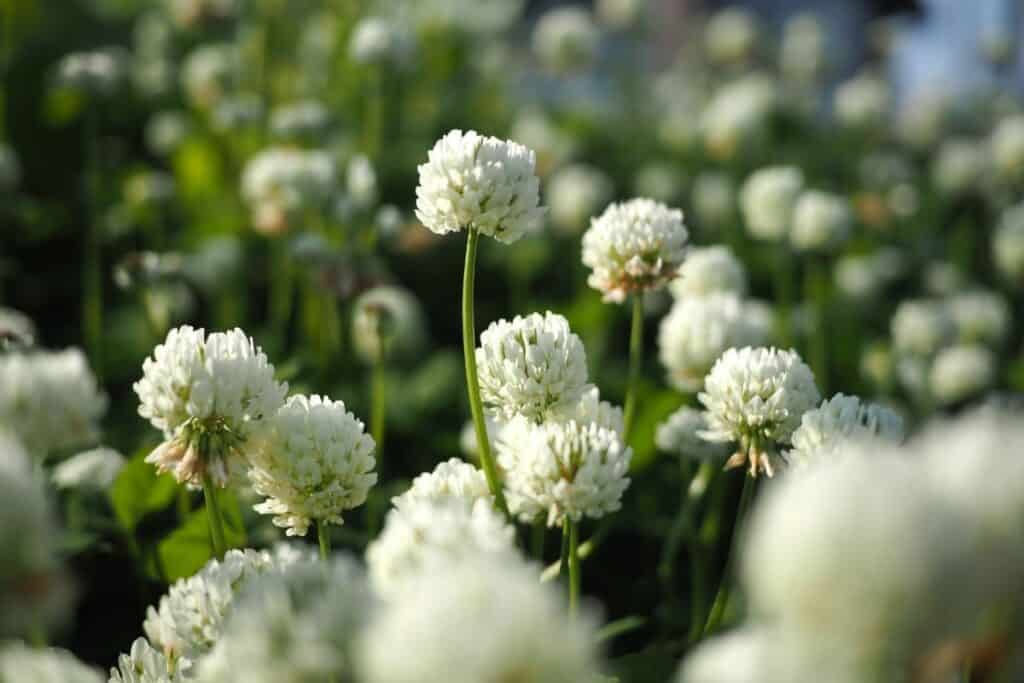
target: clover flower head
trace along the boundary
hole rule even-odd
[[[418,300],[409,290],[400,287],[384,285],[371,288],[359,296],[353,305],[352,340],[354,349],[364,362],[371,364],[395,360],[399,361],[413,358],[422,347],[426,337],[426,321],[422,307]]]
[[[1020,204],[1005,211],[1000,220],[992,239],[992,252],[993,260],[1000,271],[1011,283],[1024,283],[1024,204]]]
[[[956,332],[955,327],[947,309],[940,302],[923,299],[917,300],[906,300],[900,303],[891,320],[891,330],[893,345],[898,352],[926,357],[932,355],[951,341]]]
[[[731,7],[715,13],[709,20],[705,28],[705,50],[710,61],[717,64],[734,64],[743,62],[751,58],[756,50],[760,32],[755,15],[744,9]]]
[[[604,301],[622,303],[630,293],[659,289],[674,278],[686,255],[689,234],[684,224],[682,212],[650,199],[640,198],[610,205],[592,224],[583,237],[582,260],[592,271],[588,278],[588,284],[602,293]]]
[[[470,229],[510,244],[538,228],[545,211],[539,207],[539,181],[535,172],[535,156],[532,151],[515,142],[482,136],[474,131],[453,130],[440,139],[429,152],[427,162],[418,166],[419,182],[417,189],[416,216],[426,228],[439,235]]]
[[[891,410],[880,405],[863,402],[857,397],[845,395],[840,393],[825,401],[817,408],[808,411],[803,414],[800,425],[794,432],[791,438],[793,448],[786,453],[787,461],[792,465],[805,465],[823,458],[831,458],[851,443],[899,443],[904,437],[903,419]]]
[[[724,246],[694,247],[680,268],[676,279],[669,284],[669,290],[677,300],[692,296],[703,296],[715,293],[732,293],[743,297],[747,291],[747,278],[746,269],[729,248]]]
[[[977,290],[957,293],[950,297],[946,303],[950,317],[955,325],[959,341],[967,343],[979,343],[998,348],[1004,343],[1010,331],[1012,318],[1009,304],[1004,296],[996,292],[984,290]]]
[[[535,55],[542,64],[557,72],[571,71],[587,65],[594,59],[600,40],[600,31],[589,11],[581,7],[570,6],[551,9],[541,16],[533,30],[532,45]]]
[[[840,85],[835,91],[833,104],[835,117],[840,124],[853,128],[869,128],[881,125],[888,115],[890,104],[890,90],[888,84],[878,76],[867,72],[860,74]]]
[[[180,683],[185,679],[175,671],[163,654],[152,647],[145,638],[137,638],[132,644],[129,653],[119,655],[117,667],[111,668],[109,683]]]
[[[477,467],[457,458],[453,458],[438,464],[433,470],[419,475],[413,480],[412,485],[408,491],[392,499],[392,505],[398,510],[421,500],[437,501],[449,498],[454,498],[471,502],[478,500],[493,501],[484,473]]]
[[[704,460],[728,456],[728,445],[717,442],[706,441],[700,434],[708,428],[706,413],[683,405],[656,428],[655,443],[659,450],[693,460]]]
[[[103,679],[99,672],[80,661],[70,652],[57,648],[33,648],[21,642],[14,641],[0,647],[0,681],[22,681],[36,683],[102,683]]]
[[[792,227],[795,207],[804,186],[804,175],[799,169],[789,166],[774,166],[760,169],[748,177],[741,190],[740,197],[740,205],[747,229],[752,236],[761,240],[778,241],[785,239]]]
[[[619,434],[620,438],[624,438],[624,417],[622,408],[600,398],[600,390],[595,386],[589,384],[576,404],[565,404],[549,416],[551,421],[575,421],[580,424],[596,424],[599,428],[608,429]]]
[[[934,359],[929,374],[928,381],[931,394],[942,404],[946,405],[956,403],[980,394],[994,385],[997,378],[997,358],[991,350],[978,344],[965,343],[953,345],[938,352]]]
[[[834,194],[809,189],[799,196],[794,207],[790,237],[790,241],[795,249],[803,251],[820,251],[834,248],[843,242],[850,235],[852,218],[850,207],[846,199]]]
[[[574,164],[562,168],[552,174],[547,184],[546,192],[550,206],[551,217],[555,227],[567,234],[575,234],[585,226],[590,217],[597,213],[612,198],[613,190],[612,182],[603,171],[585,164]]]
[[[84,489],[103,492],[107,490],[112,484],[125,463],[125,457],[115,450],[104,446],[76,454],[54,467],[51,479],[59,489]]]

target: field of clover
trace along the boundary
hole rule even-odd
[[[1024,406],[1024,176],[1024,106],[1007,84],[1014,35],[978,40],[994,77],[970,93],[898,96],[887,75],[897,24],[872,24],[859,70],[840,69],[831,47],[837,27],[808,12],[778,22],[732,7],[662,30],[674,2],[611,0],[546,7],[520,0],[0,0],[0,683],[1019,683],[1024,680]]]

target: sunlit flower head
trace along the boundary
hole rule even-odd
[[[991,350],[978,344],[965,343],[953,345],[938,352],[933,361],[928,378],[931,394],[940,404],[951,404],[977,396],[993,386],[997,378],[997,358]]]
[[[678,277],[669,284],[669,289],[675,298],[680,299],[696,296],[702,296],[718,293],[731,293],[744,297],[748,287],[746,269],[729,248],[724,246],[710,246],[692,248],[678,272]]]
[[[803,251],[822,251],[838,247],[851,233],[852,214],[849,204],[846,199],[840,196],[815,190],[808,190],[801,194],[794,205],[790,241],[795,249]]]
[[[879,441],[896,444],[904,438],[904,427],[902,418],[891,410],[882,406],[861,401],[858,397],[845,395],[840,393],[822,402],[819,407],[806,411],[801,418],[800,426],[795,430],[791,438],[793,448],[786,453],[787,462],[792,465],[802,466],[817,462],[822,458],[832,458],[850,443],[869,444]]]
[[[758,170],[748,177],[741,190],[740,197],[740,206],[748,232],[754,237],[761,240],[778,241],[784,240],[792,228],[794,211],[799,197],[804,185],[803,173],[797,168],[789,166],[774,166]]]
[[[359,296],[353,306],[352,331],[353,348],[363,361],[370,364],[414,359],[426,340],[426,319],[421,305],[411,291],[400,287],[384,285],[371,288]]]
[[[574,6],[552,8],[542,15],[535,26],[532,39],[533,50],[539,61],[548,68],[558,72],[570,71],[588,65],[595,57],[600,41],[600,30],[594,21],[590,12],[582,7]]]
[[[493,501],[482,469],[459,459],[453,458],[438,464],[432,471],[417,475],[408,491],[392,499],[392,505],[396,508],[401,509],[419,500],[438,501],[449,498],[455,498],[471,502],[478,500]]]
[[[674,412],[656,428],[655,444],[661,451],[673,454],[685,459],[702,460],[728,456],[729,450],[728,444],[705,440],[700,434],[708,429],[706,413],[684,405]]]

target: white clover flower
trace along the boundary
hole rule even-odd
[[[410,581],[408,592],[379,611],[358,642],[361,679],[367,683],[417,683],[427,680],[443,680],[449,683],[479,683],[483,681],[528,681],[563,683],[598,680],[598,656],[596,652],[596,622],[587,611],[570,620],[558,591],[552,585],[539,583],[535,568],[483,553],[440,565]]]
[[[229,91],[230,85],[239,65],[238,55],[230,44],[209,43],[197,47],[185,57],[181,67],[181,85],[189,101],[198,108],[205,110],[211,109],[222,100]]]
[[[240,329],[206,335],[204,330],[183,326],[169,331],[166,339],[143,364],[143,378],[132,386],[140,400],[139,414],[163,433],[165,441],[146,458],[162,472],[172,471],[179,482],[200,486],[204,473],[209,473],[217,485],[224,486],[234,465],[241,459],[240,449],[252,435],[255,425],[276,413],[283,403],[288,387],[274,380],[274,368],[260,348]]]
[[[578,69],[592,62],[597,52],[600,40],[600,31],[588,10],[577,6],[555,7],[544,13],[537,22],[533,32],[532,45],[534,53],[542,64],[555,71],[562,72]]]
[[[208,653],[221,636],[225,620],[230,612],[235,596],[255,577],[280,568],[282,562],[266,551],[240,550],[228,550],[223,560],[211,560],[194,576],[176,581],[155,607],[149,606],[143,628],[153,647],[163,654],[174,671],[189,673],[200,658]]]
[[[929,357],[952,340],[956,331],[947,309],[936,301],[920,299],[903,301],[897,308],[891,320],[891,334],[895,351]]]
[[[344,403],[316,395],[294,395],[268,420],[264,429],[247,453],[250,465],[249,478],[255,492],[265,497],[265,501],[253,507],[258,513],[274,515],[273,524],[287,530],[286,535],[306,536],[310,523],[342,525],[342,513],[365,502],[369,490],[376,482],[373,438],[364,432],[364,424],[347,410]]]
[[[644,165],[636,171],[633,184],[636,195],[648,197],[660,202],[672,202],[680,193],[680,189],[684,182],[684,178],[678,168],[674,164],[663,162],[652,162]]]
[[[716,64],[733,64],[747,61],[753,57],[757,47],[759,32],[756,17],[749,11],[735,7],[729,7],[714,14],[708,21],[704,31],[705,48],[709,61]]]
[[[421,574],[438,565],[468,561],[478,554],[494,554],[512,563],[519,556],[515,544],[515,531],[493,507],[493,502],[484,498],[473,499],[448,496],[435,499],[424,498],[408,500],[388,513],[383,531],[366,549],[366,560],[372,585],[383,596],[393,598],[406,595],[406,588]]]
[[[613,192],[612,182],[605,173],[594,167],[584,164],[574,164],[560,169],[553,174],[547,184],[547,195],[550,206],[551,217],[555,227],[567,234],[574,234],[580,231],[591,217],[611,200]]]
[[[105,491],[111,486],[125,463],[125,457],[115,450],[104,446],[76,454],[57,465],[53,470],[51,479],[58,489],[88,489],[98,491]]]
[[[809,190],[802,193],[797,200],[793,209],[790,241],[794,248],[801,251],[819,251],[833,248],[845,241],[851,232],[852,214],[848,201],[840,196],[815,190]]]
[[[475,459],[479,458],[478,448],[475,425],[471,419],[464,423],[459,438],[459,446],[462,453],[466,456]],[[501,424],[485,414],[484,418],[486,430],[489,438],[492,443],[497,433],[501,428]]]
[[[21,177],[21,167],[17,156],[13,148],[6,144],[0,143],[0,193],[9,192],[13,191],[19,184]]]
[[[567,162],[577,151],[578,143],[572,136],[562,129],[542,109],[524,109],[513,122],[511,132],[512,139],[521,140],[523,145],[537,152],[537,169],[543,174]]]
[[[996,384],[997,360],[995,354],[988,348],[975,344],[958,344],[939,351],[935,357],[931,367],[928,380],[931,393],[941,404],[955,403],[979,395]]]
[[[102,48],[95,51],[71,53],[62,58],[57,67],[57,81],[61,86],[77,90],[91,96],[110,96],[124,80],[127,73],[127,54],[119,48]]]
[[[730,293],[740,296],[745,296],[748,287],[746,269],[727,246],[696,247],[690,250],[685,261],[678,271],[678,277],[669,284],[669,290],[675,298],[697,297],[718,293]]]
[[[773,476],[771,452],[778,444],[785,443],[799,425],[802,415],[818,403],[820,396],[812,373],[796,352],[769,348],[728,349],[715,364],[705,380],[704,391],[697,396],[706,409],[709,428],[701,434],[707,440],[719,442],[736,442],[739,450],[728,460],[727,467],[749,464],[751,477],[760,471]]]
[[[579,402],[573,405],[564,405],[550,416],[553,421],[568,421],[573,420],[580,424],[595,424],[601,428],[608,429],[618,434],[620,438],[624,438],[624,418],[622,408],[600,399],[600,390],[595,386],[589,385]]]
[[[264,234],[273,235],[286,231],[290,225],[301,218],[303,212],[323,207],[334,190],[337,174],[334,163],[328,153],[318,150],[305,150],[289,147],[269,147],[249,160],[243,170],[241,181],[241,193],[251,210],[254,228]]]
[[[103,679],[99,672],[81,662],[70,652],[56,648],[32,648],[20,642],[14,641],[0,647],[0,681],[8,682],[43,683],[103,683]]]
[[[485,407],[495,419],[509,420],[519,414],[540,423],[553,411],[578,402],[587,386],[586,354],[581,339],[570,330],[568,322],[564,317],[549,311],[544,314],[534,313],[526,317],[517,316],[510,322],[503,319],[491,324],[481,335],[481,344],[476,351],[481,397]]]
[[[773,331],[771,316],[755,302],[745,301],[731,293],[714,293],[703,296],[688,296],[678,299],[660,323],[658,335],[659,359],[666,370],[669,383],[684,392],[692,392],[700,389],[708,372],[727,349],[767,344]]]
[[[901,456],[874,448],[869,457],[841,457],[820,466],[792,473],[772,488],[754,511],[744,541],[741,574],[752,613],[770,621],[798,647],[808,651],[792,655],[818,659],[818,675],[822,670],[859,672],[841,681],[900,680],[922,649],[963,628],[965,612],[972,608],[969,591],[971,566],[977,563],[965,546],[969,535],[964,518],[923,483],[921,466]]]
[[[377,173],[368,157],[360,154],[355,156],[350,160],[346,170],[346,186],[349,196],[357,207],[369,207],[377,201],[378,192]]]
[[[694,212],[703,225],[712,228],[716,228],[728,223],[736,214],[736,190],[734,184],[727,174],[710,171],[699,174],[694,181],[692,188],[692,203]]]
[[[897,247],[881,248],[865,254],[848,254],[840,257],[835,266],[835,284],[844,295],[852,299],[871,299],[880,296],[886,288],[898,279],[906,270],[907,263],[904,255]]]
[[[525,4],[523,0],[382,0],[378,5],[388,9],[387,15],[417,26],[421,30],[435,30],[439,29],[464,32],[476,37],[485,38],[509,28],[521,17]]]
[[[767,632],[762,628],[744,627],[724,635],[715,637],[704,641],[684,659],[675,678],[676,683],[751,683],[755,681],[763,681],[773,683],[764,677],[766,661],[769,657],[771,643]]]
[[[163,4],[167,7],[173,21],[182,28],[189,28],[208,20],[221,20],[233,16],[237,10],[239,4],[238,0],[165,0]]]
[[[117,667],[111,669],[109,683],[180,683],[186,679],[175,671],[163,654],[153,648],[145,638],[138,638],[132,643],[129,653],[120,655]]]
[[[535,154],[518,143],[482,136],[473,131],[453,130],[440,139],[428,154],[428,161],[418,166],[419,182],[416,192],[417,198],[416,215],[425,227],[440,235],[467,229],[475,230],[505,243],[511,243],[538,227],[545,212],[539,205],[539,181],[535,172]]]
[[[504,474],[506,494],[510,510],[526,523],[544,516],[549,527],[561,524],[566,517],[577,523],[585,516],[596,519],[621,508],[621,496],[629,485],[628,470],[633,450],[623,442],[619,433],[593,422],[581,423],[574,420],[537,425],[518,417],[506,426],[496,440],[496,455],[498,464]]]
[[[840,124],[854,128],[874,128],[883,124],[888,116],[891,100],[889,85],[882,78],[870,73],[862,73],[840,85],[835,91],[833,103],[835,117]]]
[[[962,342],[969,343],[976,342],[998,348],[1006,341],[1011,329],[1012,318],[1009,305],[1005,297],[997,292],[984,290],[976,290],[953,294],[946,302],[950,317],[957,330],[957,337]]]
[[[249,683],[315,683],[353,681],[353,642],[375,605],[362,569],[354,559],[343,555],[333,557],[328,565],[312,559],[294,564],[281,572],[258,577],[239,594],[234,610],[225,625],[223,634],[211,652],[200,661],[196,678],[199,683],[233,683],[240,680]]]
[[[302,100],[275,108],[271,113],[270,120],[270,128],[276,136],[284,137],[311,136],[321,134],[326,130],[330,120],[330,114],[327,108],[323,103],[316,100]]]
[[[644,15],[646,0],[597,0],[595,10],[598,18],[604,25],[616,29],[626,29],[636,24]]]
[[[728,456],[728,446],[724,444],[705,440],[700,434],[708,429],[706,413],[683,405],[656,428],[655,443],[659,450],[676,455],[686,459],[699,460],[711,459]]]
[[[0,306],[0,351],[11,347],[20,348],[32,347],[35,343],[36,335],[36,326],[29,317],[17,310]]]
[[[4,550],[0,565],[0,638],[28,637],[35,629],[61,627],[70,616],[73,594],[70,583],[62,570],[58,557],[59,538],[55,515],[42,484],[33,472],[34,466],[21,444],[12,437],[0,431],[0,541]]]
[[[781,71],[788,77],[798,82],[805,83],[812,82],[821,75],[827,65],[826,32],[816,15],[809,13],[798,13],[789,18],[785,23],[779,58]]]
[[[1024,173],[1024,114],[1016,114],[1007,117],[998,122],[990,137],[989,144],[993,165],[1002,178],[1012,182],[1020,180]]]
[[[604,301],[623,302],[629,293],[658,289],[674,278],[686,255],[689,234],[683,222],[683,212],[649,199],[635,199],[611,205],[592,224],[582,238],[582,260],[592,271],[588,278],[588,284],[602,293]]]
[[[370,365],[384,361],[399,361],[414,358],[422,348],[426,337],[426,319],[421,305],[413,293],[402,287],[385,285],[371,288],[359,296],[353,305],[352,336],[353,348],[362,360]]]
[[[991,247],[993,260],[1003,275],[1013,283],[1024,283],[1024,204],[1008,209],[1002,216],[992,238],[992,243]]]
[[[410,56],[414,46],[414,38],[406,31],[404,23],[377,16],[369,16],[361,18],[353,29],[349,41],[349,54],[354,61],[361,64],[392,63],[401,63]]]
[[[948,138],[941,145],[933,161],[932,168],[932,181],[937,190],[944,194],[956,196],[969,193],[978,189],[984,177],[987,162],[986,151],[980,143],[966,138]]]
[[[791,231],[796,204],[804,186],[804,177],[799,169],[789,166],[774,166],[758,170],[748,177],[740,192],[740,205],[748,232],[757,239],[776,241],[783,240]]]
[[[721,159],[732,159],[746,146],[759,144],[767,133],[768,124],[772,115],[779,109],[781,97],[776,83],[769,75],[755,73],[747,75],[723,85],[713,95],[700,117],[700,124],[705,146],[714,157]]]
[[[62,451],[94,443],[100,435],[99,423],[107,410],[107,401],[81,349],[74,348],[61,351],[34,351],[0,354],[0,428],[12,432],[33,455],[41,459]]]
[[[392,505],[400,510],[419,501],[438,501],[451,498],[473,502],[477,500],[493,501],[483,470],[471,464],[456,458],[437,464],[433,471],[418,475],[413,481],[409,490],[399,496],[392,498]]]
[[[786,453],[787,462],[791,465],[804,466],[825,458],[833,458],[850,444],[871,444],[881,442],[898,443],[904,438],[904,427],[902,418],[891,410],[882,406],[863,402],[857,397],[839,393],[823,402],[819,407],[803,413],[800,425],[794,432],[791,438],[793,448]]]

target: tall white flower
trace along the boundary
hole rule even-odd
[[[376,483],[374,441],[364,430],[364,424],[347,410],[344,403],[316,395],[309,396],[295,395],[270,419],[248,453],[250,463],[249,478],[255,491],[267,499],[253,508],[259,512],[274,515],[273,524],[287,530],[287,535],[305,536],[311,523],[343,525],[342,513],[365,502],[369,489]]]
[[[312,560],[297,562],[280,572],[258,577],[239,594],[235,608],[225,624],[223,634],[211,652],[199,662],[197,679],[198,683],[233,683],[240,680],[249,683],[316,683],[353,680],[353,642],[375,605],[362,569],[352,557],[341,555],[334,557],[328,565]]]
[[[81,662],[70,652],[56,648],[33,648],[15,640],[0,647],[0,680],[37,683],[102,683],[103,679],[99,672]]]
[[[533,30],[532,45],[535,55],[543,65],[555,71],[570,71],[587,65],[594,59],[600,42],[600,31],[589,11],[581,7],[570,6],[551,9],[541,16]]]
[[[793,209],[792,226],[789,239],[794,248],[803,251],[819,251],[834,248],[847,239],[851,230],[852,214],[847,200],[840,196],[815,190],[807,190],[799,196]]]
[[[791,230],[794,210],[799,196],[804,186],[804,175],[799,169],[789,166],[774,166],[760,169],[749,176],[741,189],[740,198],[740,205],[748,232],[754,237],[761,240],[778,241],[784,240]]]
[[[476,351],[481,397],[485,406],[494,418],[508,420],[520,415],[541,423],[552,411],[578,402],[587,386],[586,356],[582,341],[570,329],[565,317],[549,312],[544,314],[534,313],[526,317],[517,316],[510,322],[503,319],[491,324],[481,335],[481,344]]]
[[[976,290],[957,293],[950,297],[946,303],[949,314],[956,328],[958,338],[961,342],[986,344],[998,348],[1004,343],[1011,330],[1012,317],[1009,305],[1005,297],[997,292],[984,290]]]
[[[436,501],[452,498],[473,502],[480,500],[492,501],[484,473],[477,467],[457,458],[453,458],[438,464],[432,471],[418,475],[413,481],[412,486],[406,492],[392,499],[392,505],[400,510],[421,500]]]
[[[727,468],[748,464],[751,477],[760,471],[773,476],[773,467],[770,457],[779,444],[786,443],[800,423],[802,415],[818,403],[820,396],[811,371],[796,352],[769,348],[728,349],[715,364],[705,381],[705,390],[697,396],[707,411],[709,428],[702,435],[710,441],[738,443],[738,450],[727,463]]]
[[[495,554],[509,562],[517,559],[514,530],[494,508],[491,501],[483,498],[463,499],[449,496],[445,498],[409,500],[389,512],[382,533],[367,548],[366,559],[372,584],[379,593],[387,597],[404,596],[406,588],[421,574],[440,564],[465,561],[480,553]]]
[[[293,223],[302,219],[305,212],[324,207],[335,187],[337,173],[333,159],[324,151],[275,146],[265,149],[248,161],[242,172],[241,193],[250,208],[254,229],[265,234],[275,235],[286,231]]]
[[[389,360],[402,360],[414,357],[423,345],[426,335],[426,322],[422,307],[416,297],[408,290],[395,286],[378,286],[364,292],[353,304],[352,339],[354,349],[364,361],[371,364]]]
[[[402,22],[375,16],[368,16],[359,20],[352,31],[349,44],[349,54],[354,61],[361,64],[390,63],[402,62],[409,57],[414,46],[413,36],[409,35]]]
[[[891,320],[891,331],[894,347],[899,352],[922,356],[930,356],[950,342],[955,334],[955,326],[949,315],[948,310],[937,301],[923,300],[906,300],[900,303]]]
[[[773,77],[760,73],[753,73],[729,82],[716,91],[702,113],[699,122],[705,146],[714,157],[720,159],[732,159],[749,145],[756,145],[764,140],[768,132],[768,123],[779,108],[781,99],[777,85]]]
[[[633,199],[623,203],[611,204],[602,215],[592,221],[591,226],[583,236],[582,249],[582,261],[592,270],[587,283],[602,293],[605,301],[623,302],[629,293],[658,289],[674,278],[686,255],[689,234],[683,222],[683,212],[650,199]]]
[[[718,64],[732,64],[744,62],[753,57],[756,49],[759,35],[757,20],[752,13],[742,8],[730,7],[714,14],[707,23],[705,30],[705,48],[709,61]]]
[[[619,433],[595,423],[578,422],[574,420],[537,425],[518,417],[503,429],[496,442],[497,461],[505,476],[506,494],[511,512],[524,521],[532,521],[544,516],[549,527],[560,524],[567,518],[577,523],[584,517],[599,518],[620,508],[622,495],[629,485],[628,470],[633,450],[624,444]]]
[[[765,677],[765,665],[772,644],[768,633],[762,628],[745,627],[729,633],[704,641],[684,659],[677,674],[676,683],[749,683],[760,680],[769,681]]]
[[[575,234],[585,226],[589,218],[595,214],[612,199],[613,187],[612,182],[603,171],[585,164],[574,164],[560,169],[551,175],[546,192],[550,206],[551,218],[556,228],[568,234]]]
[[[729,248],[724,246],[694,247],[680,268],[676,279],[669,284],[670,292],[678,299],[694,296],[702,296],[715,293],[731,293],[741,296],[745,295],[748,287],[746,269]]]
[[[572,620],[567,616],[563,601],[552,585],[539,582],[534,568],[484,554],[437,566],[412,580],[408,592],[379,611],[358,642],[361,679],[367,683],[415,683],[426,680],[444,680],[450,683],[479,683],[483,681],[536,681],[565,683],[597,680],[596,624],[587,612]]]
[[[0,350],[6,350],[12,348],[26,348],[31,347],[35,344],[36,336],[36,328],[34,322],[26,314],[14,309],[0,306]]]
[[[742,300],[733,293],[716,293],[705,296],[689,296],[678,299],[660,324],[658,336],[659,358],[667,372],[669,382],[683,392],[699,391],[705,377],[715,363],[727,349],[749,346],[759,346],[769,342],[772,331],[772,320],[770,311],[760,303]]]
[[[248,440],[259,422],[275,414],[284,401],[288,385],[274,381],[274,368],[260,348],[240,329],[206,335],[205,330],[184,326],[170,331],[166,339],[143,364],[143,377],[133,387],[140,400],[139,414],[163,433],[165,441],[146,458],[162,472],[171,470],[179,482],[200,486],[205,472],[220,486],[226,485],[230,471],[241,459],[241,448]]]
[[[157,608],[149,607],[143,628],[153,647],[163,654],[173,670],[187,673],[193,670],[194,664],[213,647],[222,634],[224,623],[232,607],[235,596],[255,577],[279,568],[281,562],[266,551],[243,550],[229,550],[222,560],[211,560],[194,576],[176,581],[161,599]]]
[[[655,436],[655,444],[663,452],[674,454],[686,459],[699,460],[724,457],[728,454],[728,446],[722,443],[707,441],[700,434],[708,429],[707,417],[704,412],[683,405],[668,417],[665,421],[658,425]]]
[[[862,402],[858,397],[845,395],[840,393],[825,401],[817,408],[808,411],[803,414],[800,425],[794,432],[791,438],[793,448],[785,454],[790,465],[805,465],[823,458],[832,458],[850,443],[870,443],[878,441],[897,443],[904,438],[903,418],[891,410],[879,405]]]
[[[535,172],[535,154],[518,143],[482,136],[473,131],[453,130],[440,139],[428,154],[428,161],[418,167],[419,181],[416,192],[417,197],[416,214],[425,227],[440,235],[467,229],[472,229],[505,243],[511,243],[538,227],[545,212],[539,205],[539,181]]]
[[[145,638],[137,638],[132,644],[129,653],[120,655],[117,667],[111,669],[109,683],[180,683],[185,680],[170,664],[165,656],[160,652],[154,649]]]
[[[939,351],[932,364],[929,375],[929,386],[933,397],[943,404],[952,404],[978,395],[991,388],[996,383],[997,359],[992,350],[977,344],[957,344]]]
[[[100,431],[99,423],[107,410],[107,397],[103,394],[83,352],[76,348],[56,352],[35,351],[0,354],[0,428],[11,432],[39,459],[72,448],[93,444],[98,439]]]
[[[1003,276],[1013,283],[1024,284],[1024,204],[1020,204],[1007,210],[1001,218],[992,239],[991,247],[993,260]]]

